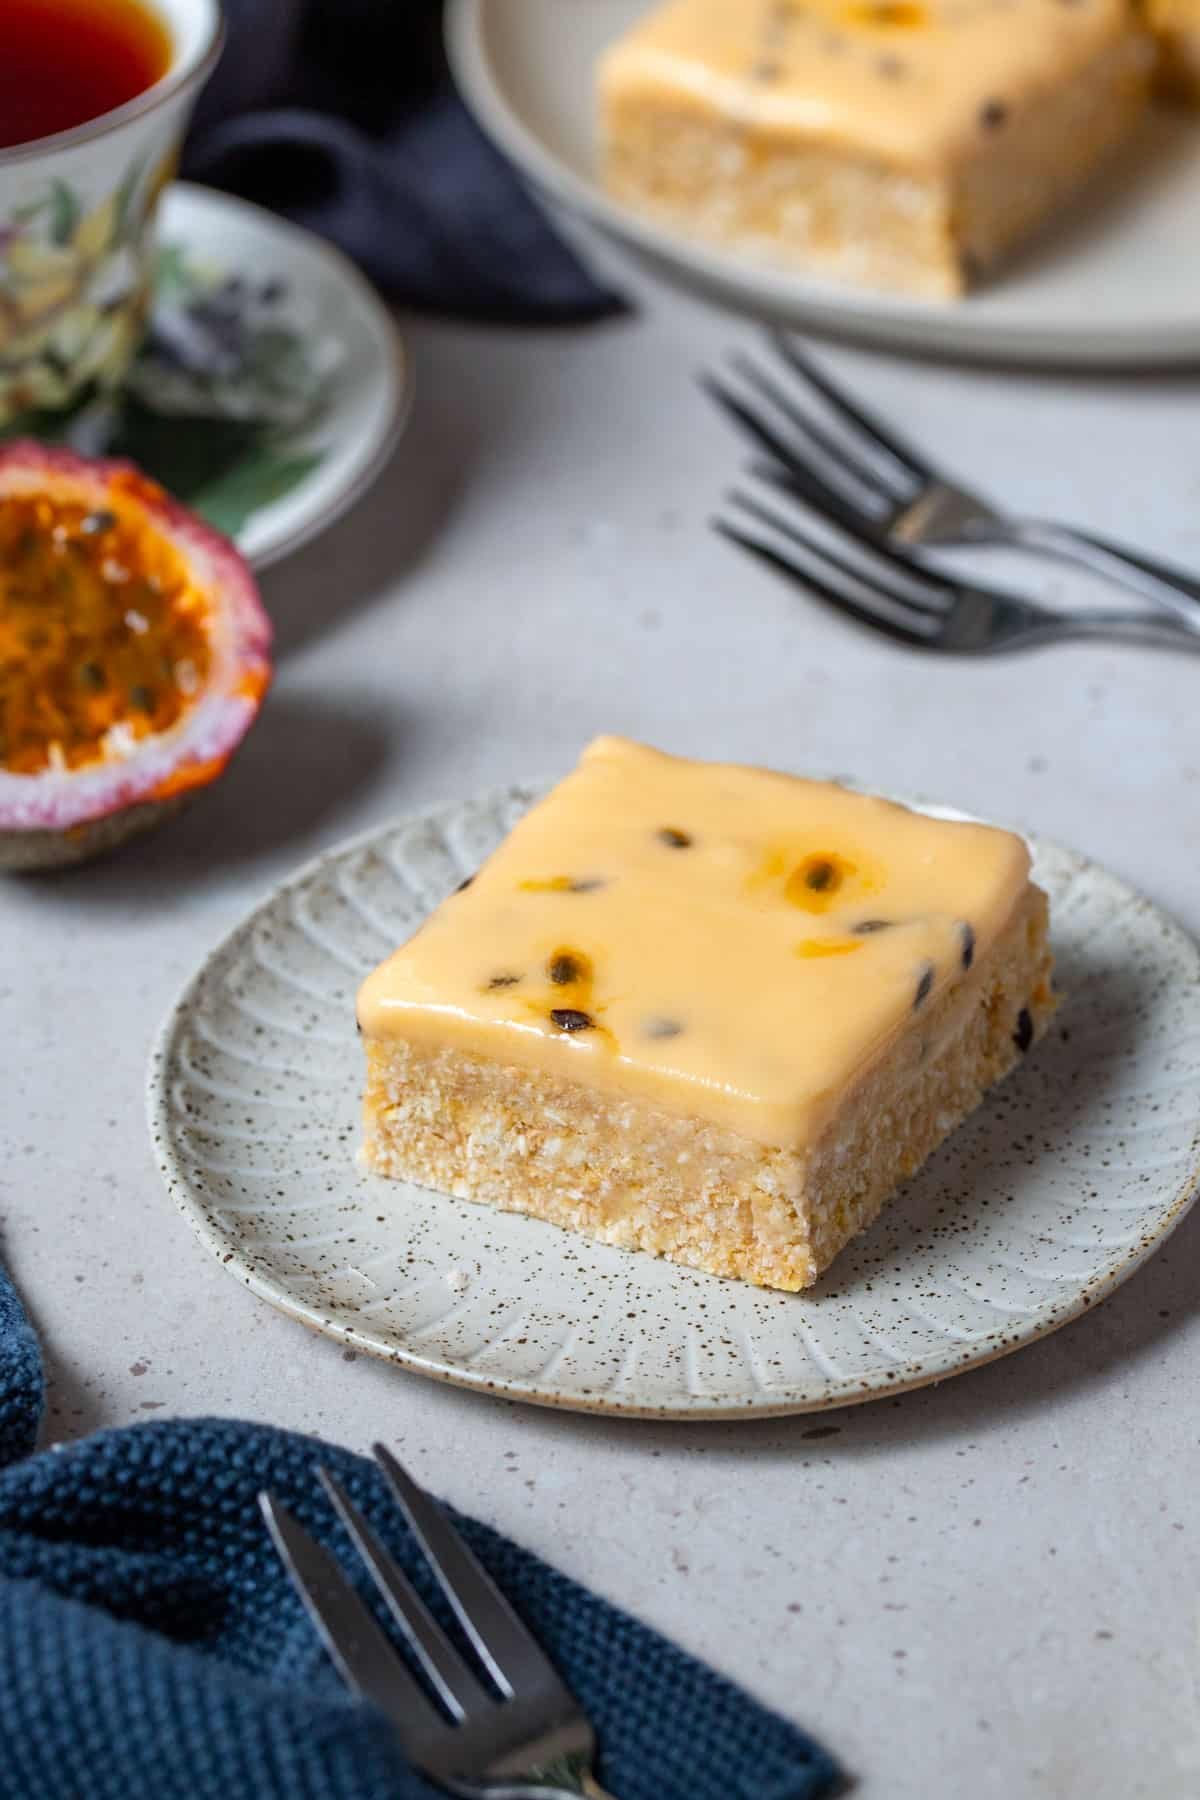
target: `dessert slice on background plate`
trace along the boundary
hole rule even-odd
[[[530,810],[479,872],[362,984],[357,1009],[368,1060],[365,1155],[371,1169],[760,1285],[796,1290],[810,1283],[1039,1036],[1054,1011],[1045,895],[1031,881],[1023,840],[993,827],[934,818],[839,787],[762,770],[685,761],[611,737],[593,742],[576,770]]]
[[[598,72],[604,180],[614,197],[686,232],[754,257],[898,292],[954,298],[1055,211],[1131,130],[1144,108],[1153,62],[1150,40],[1121,0],[811,0],[803,6],[784,0],[667,0],[608,50]]]

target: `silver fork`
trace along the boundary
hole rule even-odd
[[[756,471],[771,487],[777,503],[770,506],[756,494],[736,489],[727,496],[727,510],[711,521],[718,532],[849,616],[896,641],[922,649],[970,655],[993,654],[1065,639],[1100,638],[1200,652],[1200,635],[1170,618],[1143,612],[1126,614],[1108,610],[1058,612],[985,586],[968,583],[910,562],[856,526],[839,520],[840,537],[853,547],[850,557],[805,529],[795,514],[807,499],[788,474],[767,466]],[[790,501],[791,511],[779,510]]]
[[[892,428],[883,425],[835,383],[792,338],[776,330],[767,336],[789,373],[823,401],[838,430],[832,432],[789,392],[796,380],[785,382],[742,353],[728,359],[742,386],[737,389],[714,375],[702,377],[702,386],[757,446],[790,475],[816,508],[883,543],[908,551],[969,545],[1007,546],[1048,554],[1134,592],[1171,613],[1191,629],[1200,632],[1200,581],[1179,569],[1099,536],[1059,523],[1005,514],[979,495],[944,477]]]
[[[281,1503],[265,1492],[258,1497],[274,1544],[318,1633],[347,1686],[382,1710],[392,1723],[406,1757],[431,1779],[466,1800],[610,1800],[592,1773],[596,1752],[594,1729],[538,1644],[434,1500],[378,1443],[373,1451],[395,1499],[486,1675],[486,1683],[454,1646],[338,1481],[324,1468],[318,1478],[440,1704],[435,1705],[415,1679],[333,1557],[307,1533]]]

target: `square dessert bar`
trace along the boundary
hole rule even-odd
[[[724,1275],[793,1291],[807,1286],[1039,1036],[1052,1012],[1046,897],[1029,879],[1029,854],[1019,837],[979,824],[946,822],[833,785],[755,769],[684,761],[616,738],[591,744],[576,770],[531,810],[476,875],[363,983],[357,1008],[368,1059],[365,1156],[372,1169]]]
[[[598,73],[603,177],[612,195],[666,223],[739,252],[882,288],[938,297],[954,296],[1060,205],[1136,122],[1146,98],[1154,56],[1127,0],[688,0],[668,0],[609,48]]]

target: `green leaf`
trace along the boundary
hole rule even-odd
[[[116,242],[124,242],[128,233],[131,203],[136,192],[146,165],[147,158],[143,155],[135,160],[123,179],[117,193],[117,210],[115,234]]]
[[[323,453],[315,452],[288,456],[268,446],[263,446],[229,469],[224,475],[195,494],[192,503],[197,511],[218,529],[230,536],[236,536],[253,514],[287,494],[308,476],[321,462]]]
[[[51,236],[54,243],[60,246],[68,244],[80,219],[81,209],[78,201],[70,186],[59,178],[53,182],[49,203],[51,212]]]
[[[165,243],[157,251],[155,270],[155,286],[158,294],[172,296],[186,290],[192,285],[185,246],[178,243]]]
[[[221,478],[258,450],[263,430],[256,421],[176,416],[157,413],[130,394],[125,396],[111,453],[129,457],[185,503],[192,506],[199,491]]]
[[[96,397],[96,385],[90,382],[74,396],[66,408],[29,410],[0,427],[0,442],[16,439],[30,438],[45,443],[71,443],[72,429],[80,414],[93,403]]]

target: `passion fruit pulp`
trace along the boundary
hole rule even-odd
[[[270,627],[251,572],[235,547],[126,462],[89,460],[26,442],[0,447],[0,868],[38,869],[79,861],[153,825],[218,776],[253,722],[270,679]]]

